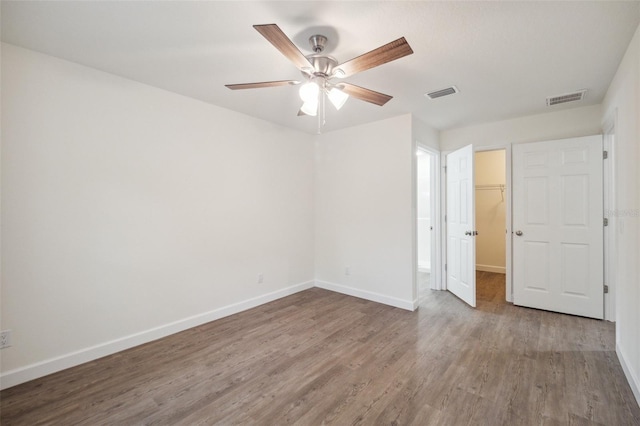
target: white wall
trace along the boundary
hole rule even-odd
[[[602,113],[600,105],[595,105],[535,115],[447,130],[440,132],[440,147],[443,152],[451,151],[473,143],[474,147],[494,147],[505,146],[512,143],[540,141],[592,135],[601,133],[601,117]]]
[[[617,352],[638,401],[640,404],[640,271],[638,267],[640,260],[640,175],[637,168],[640,163],[640,27],[638,27],[603,102],[603,122],[617,117],[615,132],[615,161],[616,203],[610,216],[610,221],[614,221],[617,232],[616,287],[616,332]]]
[[[317,139],[316,188],[316,285],[354,295],[408,309],[414,309],[415,293],[414,289],[413,228],[414,179],[412,173],[412,162],[415,157],[412,139],[410,114],[321,135]],[[345,274],[345,268],[350,268],[350,275]]]
[[[313,137],[188,98],[3,43],[2,48],[2,329],[12,329],[13,347],[2,350],[1,368],[4,387],[232,313],[313,285],[314,265],[314,152]],[[257,274],[264,273],[264,283],[257,284]]]
[[[478,233],[476,240],[476,270],[500,273],[506,273],[506,195],[497,189],[476,189],[475,193],[476,229]],[[475,183],[477,188],[486,185],[506,185],[506,167],[505,150],[497,150],[493,151],[475,152]]]

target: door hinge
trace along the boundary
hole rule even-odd
[[[609,292],[609,286],[605,284],[604,285],[604,294],[610,293]]]
[[[608,159],[608,151],[603,151],[603,159]]]
[[[447,270],[447,265],[445,262],[444,269],[446,272]]]
[[[608,218],[604,218],[603,221],[603,226],[607,226],[609,225],[609,221]]]

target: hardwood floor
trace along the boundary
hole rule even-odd
[[[498,274],[478,273],[478,309],[472,309],[447,292],[429,290],[415,313],[319,289],[313,289],[135,348],[3,391],[1,395],[1,425],[74,424],[92,425],[293,424],[536,425],[640,425],[640,410],[624,377],[614,350],[614,325],[606,322],[516,307],[504,303],[504,282]]]

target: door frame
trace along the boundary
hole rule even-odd
[[[511,143],[477,146],[473,146],[475,152],[505,150],[505,197],[506,219],[506,232],[505,236],[506,242],[505,252],[506,260],[505,288],[506,302],[513,302],[512,269],[512,194],[512,179],[511,172],[512,164]],[[441,207],[442,205],[440,221],[446,227],[445,215],[446,209],[446,185],[445,166],[440,166],[440,181]],[[446,232],[442,232],[440,240],[441,246],[440,253],[447,253]],[[446,277],[445,267],[446,261],[446,256],[442,257],[440,277]],[[440,164],[446,164],[446,155],[454,151],[443,151],[440,156]],[[446,290],[446,279],[443,279],[441,290]]]
[[[602,127],[603,145],[603,149],[608,152],[608,158],[603,163],[603,196],[604,218],[608,219],[608,226],[604,228],[604,239],[603,243],[604,257],[604,282],[609,288],[609,292],[604,294],[604,320],[616,322],[616,279],[617,237],[616,165],[616,157],[615,153],[616,143],[617,115],[617,109],[614,109],[611,115],[606,118]]]
[[[443,264],[442,246],[438,243],[441,238],[442,222],[438,213],[441,208],[441,175],[436,171],[440,169],[440,151],[424,144],[416,140],[412,147],[412,201],[412,234],[413,256],[413,289],[414,309],[417,308],[419,289],[417,279],[418,260],[417,239],[417,150],[421,150],[430,154],[432,160],[431,165],[431,199],[432,223],[434,229],[431,237],[432,251],[431,255],[432,259],[430,283],[430,289],[437,290],[441,290],[443,281],[441,268],[438,266]]]

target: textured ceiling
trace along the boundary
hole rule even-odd
[[[2,41],[62,58],[312,134],[316,129],[316,118],[295,116],[301,104],[295,86],[236,91],[225,88],[224,84],[301,78],[300,72],[253,28],[253,24],[277,23],[305,54],[310,54],[308,36],[318,32],[330,37],[326,53],[343,62],[404,35],[415,54],[350,77],[346,81],[394,96],[383,108],[351,98],[339,113],[328,106],[324,132],[408,113],[439,130],[476,123],[600,103],[640,20],[639,1],[573,2],[538,1],[534,2],[247,2],[243,1],[225,2],[148,1],[140,2],[6,2],[1,2]],[[546,108],[545,97],[588,88],[585,101]],[[423,93],[455,85],[461,93],[431,101]]]

